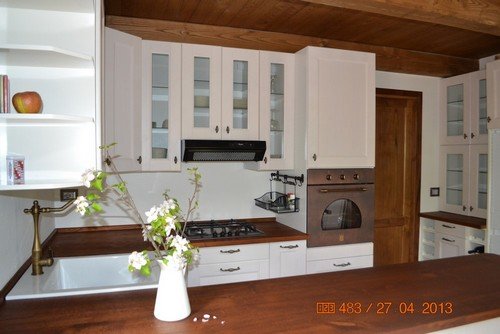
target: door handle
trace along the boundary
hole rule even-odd
[[[349,262],[345,263],[338,264],[338,265],[334,263],[333,266],[338,267],[346,267],[351,265],[351,263]]]
[[[220,271],[223,272],[232,272],[240,270],[240,269],[239,265],[237,268],[232,268],[224,269],[220,268]]]
[[[363,192],[368,190],[367,188],[363,188],[357,187],[359,188],[349,188],[331,189],[320,189],[319,192],[321,193],[325,193],[348,192]]]
[[[240,249],[235,249],[237,250],[229,249],[231,250],[223,251],[225,250],[220,250],[220,253],[231,254],[240,252]]]
[[[456,241],[451,239],[445,238],[443,236],[442,240],[450,242],[454,242],[453,243]]]
[[[284,246],[280,245],[280,248],[285,249],[292,249],[300,247],[296,244],[297,245],[290,245]]]

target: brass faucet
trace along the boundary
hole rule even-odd
[[[51,266],[54,262],[51,251],[48,258],[42,260],[42,249],[40,241],[39,232],[39,218],[41,213],[61,212],[67,209],[74,201],[67,202],[64,206],[57,208],[47,208],[49,207],[41,208],[37,200],[35,200],[32,207],[29,209],[24,209],[24,213],[31,213],[33,217],[34,225],[34,237],[32,251],[32,275],[42,275],[43,271],[42,266]]]

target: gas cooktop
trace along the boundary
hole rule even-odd
[[[215,221],[207,222],[192,222],[187,224],[185,231],[185,235],[189,240],[212,239],[216,239],[238,237],[250,237],[265,234],[256,228],[255,225],[242,221],[236,221],[232,219],[230,221],[220,222]]]

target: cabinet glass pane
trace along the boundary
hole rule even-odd
[[[486,85],[486,81],[487,80],[483,79],[479,81],[479,130],[480,134],[486,134],[488,133],[487,126],[487,104]]]
[[[284,64],[277,64],[271,63],[270,92],[270,111],[271,109],[270,118],[271,116],[270,125],[270,158],[278,159],[283,158],[284,146],[283,138],[284,139]]]
[[[152,159],[166,159],[168,151],[168,132],[169,110],[169,55],[161,54],[152,54],[152,131],[151,135],[152,141]]]
[[[248,129],[248,62],[246,61],[235,60],[233,63],[233,128],[240,129]]]
[[[194,60],[194,127],[199,128],[208,128],[210,125],[210,59],[203,57],[195,57]]]
[[[461,136],[464,132],[464,121],[463,114],[464,110],[463,91],[463,84],[460,84],[447,87],[447,136]]]
[[[453,205],[462,205],[463,179],[463,154],[448,154],[447,157],[446,184],[446,203]]]
[[[479,165],[478,174],[478,207],[481,209],[487,209],[487,177],[488,169],[487,171],[488,162],[488,158],[487,154],[479,154],[478,160]]]

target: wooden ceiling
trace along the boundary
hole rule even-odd
[[[377,54],[377,69],[388,71],[446,77],[478,70],[479,58],[500,54],[500,4],[498,0],[456,0],[450,1],[416,0],[105,0],[106,26],[139,36],[145,39],[161,40],[288,52],[295,52],[309,45],[373,52]]]

